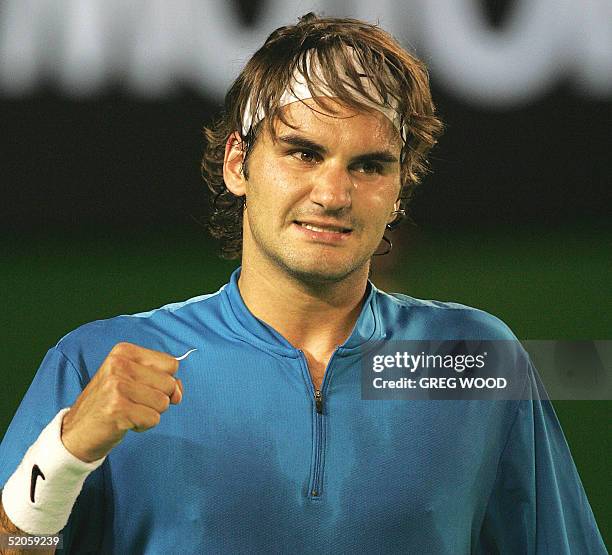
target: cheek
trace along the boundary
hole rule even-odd
[[[266,168],[251,174],[247,187],[247,198],[252,200],[253,204],[257,203],[258,209],[269,214],[273,214],[277,217],[283,218],[289,210],[297,206],[307,193],[304,181],[294,172],[289,172],[280,164],[271,163],[264,166]]]
[[[384,185],[374,189],[370,189],[367,195],[362,196],[358,195],[354,202],[354,209],[359,202],[359,210],[365,219],[366,224],[369,222],[372,226],[384,228],[395,208],[395,202],[399,193],[396,187]]]
[[[293,164],[283,159],[272,160],[266,169],[267,177],[269,185],[273,192],[278,198],[293,202],[297,201],[307,195],[312,183],[311,179],[303,169],[296,168]]]

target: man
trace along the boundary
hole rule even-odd
[[[426,169],[425,158],[440,132],[424,67],[379,28],[355,20],[321,19],[309,13],[296,25],[277,29],[249,62],[227,95],[224,116],[208,133],[202,171],[213,193],[212,231],[228,256],[241,254],[243,264],[220,291],[146,313],[90,323],[67,335],[47,354],[0,447],[0,476],[5,530],[47,534],[63,531],[64,544],[73,552],[146,553],[602,553],[606,552],[561,430],[549,402],[426,401],[372,402],[360,398],[360,364],[366,353],[382,340],[515,339],[505,325],[491,315],[468,307],[385,294],[368,281],[370,259],[381,244],[386,227],[395,223],[411,190]],[[525,358],[520,379],[526,391],[537,383],[533,368]]]

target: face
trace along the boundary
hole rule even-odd
[[[225,173],[226,183],[234,194],[246,195],[247,205],[244,215],[243,244],[243,263],[276,268],[306,282],[316,283],[340,281],[357,272],[368,272],[370,259],[379,245],[387,223],[392,221],[400,190],[400,135],[386,116],[376,111],[359,112],[328,99],[336,113],[325,113],[311,98],[304,102],[295,102],[283,108],[289,121],[296,129],[277,121],[275,141],[265,129],[258,139],[248,159],[248,181],[236,170],[236,162],[231,153],[240,147],[227,144]]]

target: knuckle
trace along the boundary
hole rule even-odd
[[[170,404],[170,398],[166,395],[160,392],[159,397],[159,407],[163,413],[165,411],[169,408]]]
[[[126,356],[128,356],[133,350],[134,345],[130,343],[126,342],[120,342],[115,344],[111,351],[112,354],[116,354]]]
[[[161,353],[161,357],[159,361],[159,369],[165,372],[175,373],[179,368],[179,362],[175,358],[170,355],[166,353]]]
[[[129,418],[122,415],[118,415],[115,421],[115,426],[117,431],[121,432],[125,432],[131,429],[134,429],[134,425]]]
[[[175,389],[176,385],[176,381],[173,377],[168,376],[164,379],[162,387],[164,392],[167,396],[171,396]]]
[[[151,423],[151,427],[157,426],[160,423],[161,417],[162,416],[158,413],[156,412],[152,414],[151,415],[150,419]]]
[[[146,413],[141,414],[136,417],[133,422],[135,431],[142,432],[152,428],[158,425],[162,416],[154,410],[151,410]]]
[[[112,375],[117,373],[125,369],[128,365],[128,360],[122,356],[116,354],[112,354],[107,357],[107,363],[108,373]]]
[[[110,354],[120,354],[123,350],[125,347],[126,343],[124,342],[119,342],[113,346],[110,352]]]
[[[126,398],[126,384],[120,379],[115,377],[111,377],[106,384],[106,390],[108,399],[107,401],[110,406],[116,408],[122,408]]]
[[[134,413],[133,407],[126,403],[122,402],[117,402],[114,407],[113,419],[117,428],[124,431],[137,428],[140,424],[138,413]]]

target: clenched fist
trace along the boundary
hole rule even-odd
[[[179,404],[182,398],[182,382],[174,377],[180,364],[173,356],[128,343],[117,343],[110,352],[90,382],[64,417],[61,438],[64,445],[73,455],[86,462],[94,461],[104,456],[123,439],[128,430],[141,432],[156,426],[160,421],[161,414],[167,410],[170,404]]]

